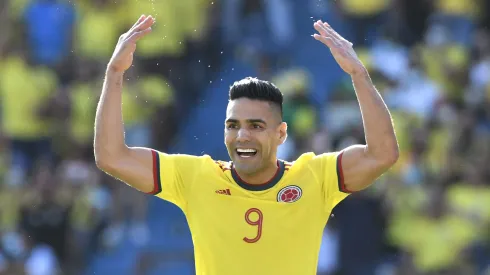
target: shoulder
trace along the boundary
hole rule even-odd
[[[213,166],[215,162],[209,155],[204,155],[196,156],[198,155],[180,154],[172,154],[160,152],[155,150],[151,150],[154,165],[157,167],[174,167],[178,169],[186,169],[196,171],[205,166]]]
[[[316,165],[317,164],[321,165],[331,161],[336,162],[338,157],[341,153],[342,152],[330,152],[319,154],[318,155],[312,152],[308,152],[300,155],[296,160],[292,162],[284,161],[285,165],[294,166]]]
[[[319,154],[318,155],[312,152],[308,152],[301,155],[293,162],[284,162],[292,165],[289,166],[291,170],[300,170],[307,169],[312,171],[313,173],[321,176],[325,174],[326,171],[330,172],[338,169],[338,167],[340,164],[339,160],[341,160],[341,152],[330,152]]]
[[[210,155],[194,155],[178,153],[166,153],[162,152],[152,149],[150,149],[152,153],[153,156],[158,158],[168,160],[175,161],[202,162],[210,162],[208,161],[214,162]]]
[[[232,162],[228,161],[215,160],[214,163],[216,166],[224,172],[225,171],[231,170],[232,164]]]

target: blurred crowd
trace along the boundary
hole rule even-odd
[[[223,47],[233,47],[237,56],[255,66],[259,75],[276,83],[285,95],[284,117],[289,126],[288,142],[279,149],[281,158],[292,160],[304,151],[320,152],[339,150],[352,144],[364,142],[361,116],[350,78],[346,76],[329,89],[327,102],[312,102],[311,97],[312,76],[307,68],[290,66],[291,41],[295,39],[293,10],[286,0],[221,0],[216,2],[205,0],[154,1],[144,0],[0,0],[0,274],[49,275],[61,270],[66,274],[80,274],[98,250],[110,249],[127,238],[140,247],[148,243],[149,233],[146,223],[147,197],[104,175],[94,166],[92,146],[94,116],[106,64],[119,37],[142,14],[150,12],[158,18],[152,35],[139,42],[136,65],[128,72],[122,100],[128,145],[148,146],[164,151],[170,147],[180,124],[202,95],[202,85],[219,73]],[[421,274],[454,275],[490,274],[490,170],[490,65],[490,4],[483,0],[337,0],[323,5],[338,16],[350,31],[345,36],[352,42],[392,113],[401,152],[397,165],[367,190],[350,196],[336,208],[325,231],[319,262],[319,274]],[[303,1],[316,13],[314,1]]]
[[[324,274],[490,274],[490,157],[490,5],[488,1],[461,1],[457,0],[425,1],[395,1],[383,0],[369,1],[341,0],[333,7],[346,19],[345,23],[354,30],[347,38],[355,44],[356,52],[369,70],[375,84],[391,111],[401,151],[397,165],[367,190],[351,196],[336,208],[326,229],[320,259],[320,271]],[[274,79],[287,94],[285,113],[290,133],[289,144],[282,148],[283,158],[293,159],[304,151],[312,150],[317,153],[340,150],[350,145],[365,142],[360,111],[350,77],[340,79],[321,109],[307,98],[311,80],[308,71],[296,68],[283,70]]]
[[[66,274],[80,274],[97,250],[112,248],[128,237],[135,245],[144,246],[149,240],[146,218],[148,196],[139,193],[101,173],[94,165],[92,146],[96,105],[100,94],[105,68],[120,35],[130,28],[141,14],[152,13],[160,21],[153,29],[153,35],[138,44],[138,56],[133,68],[127,72],[123,96],[123,109],[127,143],[131,145],[146,146],[166,151],[178,129],[179,123],[199,97],[198,85],[213,72],[205,65],[218,63],[219,52],[211,34],[213,6],[204,1],[191,0],[173,1],[79,0],[75,1],[53,0],[0,0],[0,238],[0,274],[52,275],[61,270]],[[192,72],[193,77],[182,77],[186,73]],[[218,52],[214,55],[207,52]]]

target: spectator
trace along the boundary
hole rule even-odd
[[[34,64],[45,65],[53,67],[57,67],[61,65],[71,53],[73,38],[73,30],[75,22],[76,12],[74,6],[70,2],[63,0],[35,0],[29,2],[25,9],[22,20],[25,25],[28,45],[29,56]]]
[[[53,123],[52,113],[57,107],[50,104],[58,88],[58,79],[52,71],[42,67],[33,67],[28,64],[20,51],[11,55],[1,64],[0,87],[2,130],[10,145],[11,155],[11,168],[7,176],[7,184],[16,185],[23,184],[28,173],[32,168],[34,161],[38,158],[48,158],[52,157],[51,142]]]
[[[388,12],[392,9],[393,0],[372,0],[367,4],[361,0],[342,0],[337,3],[343,16],[346,18],[346,24],[348,24],[352,33],[354,33],[354,37],[347,37],[351,42],[358,46],[367,46],[372,44],[375,37],[377,37],[381,28],[388,19]]]

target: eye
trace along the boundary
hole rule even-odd
[[[254,129],[263,129],[263,127],[261,125],[257,124],[253,124],[252,127]]]
[[[236,129],[239,127],[235,124],[229,124],[225,127],[228,129]]]

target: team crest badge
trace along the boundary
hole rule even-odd
[[[302,195],[302,190],[301,188],[297,186],[292,185],[290,186],[285,187],[278,192],[277,199],[278,202],[282,202],[291,203],[296,201],[300,199]]]

